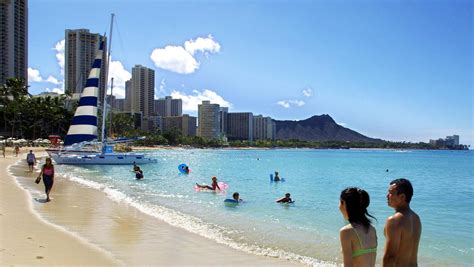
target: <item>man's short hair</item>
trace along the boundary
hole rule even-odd
[[[400,194],[405,194],[407,204],[408,202],[409,204],[411,200],[413,195],[413,188],[410,181],[408,179],[402,178],[398,178],[400,179],[396,179],[390,182],[390,185],[396,185],[396,189],[397,195]]]

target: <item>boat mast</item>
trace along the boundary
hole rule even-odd
[[[112,76],[111,81],[111,88],[110,101],[110,105],[111,109],[110,109],[109,126],[109,135],[112,139],[113,130],[112,127],[112,123],[113,107],[113,101],[112,103],[113,97],[113,83],[114,79]]]
[[[107,58],[106,80],[107,82],[108,76],[109,67],[111,55],[112,34],[114,15],[114,13],[111,14],[110,34]],[[103,144],[104,144],[106,140],[105,135],[105,131],[106,111],[106,106],[107,92],[105,89],[104,95],[103,106],[102,123],[101,140]]]

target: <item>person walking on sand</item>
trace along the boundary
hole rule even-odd
[[[16,158],[17,156],[18,158],[18,156],[20,149],[18,145],[15,145],[14,150]]]
[[[5,157],[6,147],[6,146],[7,145],[3,144],[2,149],[3,156],[5,159],[6,155]]]
[[[411,209],[409,205],[413,195],[413,188],[409,180],[402,178],[391,181],[389,187],[387,197],[388,206],[394,208],[396,213],[388,218],[385,227],[384,232],[386,240],[382,266],[405,266],[409,267],[413,266],[417,266],[417,255],[422,229],[421,221],[418,215]]]
[[[350,223],[340,229],[340,239],[342,250],[344,266],[375,266],[377,245],[377,237],[375,228],[372,225],[369,217],[375,218],[368,213],[367,209],[370,203],[370,199],[368,193],[360,188],[350,187],[341,191],[340,198],[339,209],[344,218]]]
[[[46,163],[42,166],[40,174],[39,174],[37,179],[41,179],[41,175],[42,177],[45,188],[45,192],[47,197],[46,200],[48,203],[50,200],[50,192],[52,188],[54,181],[54,166],[52,162],[51,158],[46,158]]]
[[[26,159],[29,169],[30,172],[33,172],[33,168],[36,163],[36,159],[35,155],[31,149],[30,151],[27,155]]]

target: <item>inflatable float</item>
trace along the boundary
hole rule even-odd
[[[219,191],[219,189],[213,190],[206,188],[202,188],[196,185],[194,185],[194,190],[197,192],[214,192]],[[229,187],[228,184],[227,184],[223,182],[218,182],[218,185],[220,189],[220,191],[224,191]],[[202,184],[205,185],[207,184]]]
[[[270,174],[270,182],[285,182],[285,178],[280,178],[280,181],[274,181],[274,175],[272,174]]]

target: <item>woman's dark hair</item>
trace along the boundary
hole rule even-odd
[[[365,190],[358,188],[353,187],[349,187],[341,191],[340,200],[345,202],[345,204],[348,216],[349,223],[357,223],[363,225],[367,232],[372,221],[367,217],[370,217],[376,220],[377,219],[368,213],[367,208],[370,203],[370,198],[368,194]]]

